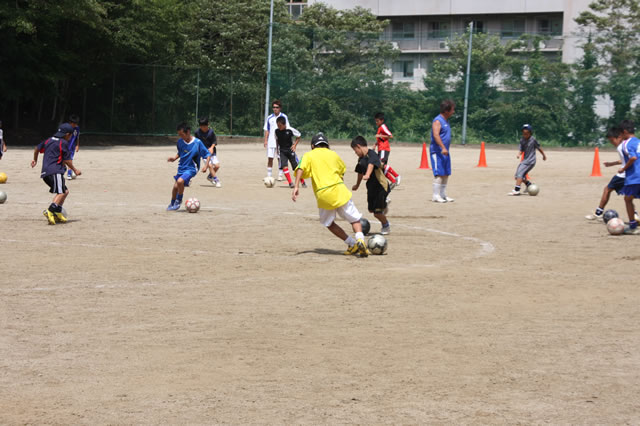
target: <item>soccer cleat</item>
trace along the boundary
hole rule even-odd
[[[348,256],[349,255],[356,255],[358,252],[358,245],[356,244],[353,245],[348,247],[348,248],[343,254]]]
[[[634,220],[636,221],[640,221],[640,217],[638,213],[639,212],[634,212]]]
[[[289,188],[294,188],[295,185],[292,183],[287,184],[289,185]]]
[[[443,196],[442,198],[447,202],[453,202],[456,200],[447,196]]]
[[[393,190],[397,185],[397,182],[393,182],[389,183],[389,191]]]
[[[172,204],[169,205],[166,210],[169,211],[175,211],[179,209],[180,207],[180,203],[176,201]]]
[[[603,217],[603,215],[601,214],[599,215],[595,214],[585,215],[585,219],[589,220],[593,220],[602,219]]]
[[[64,216],[62,212],[54,212],[55,220],[61,223],[65,223],[67,222],[67,218]]]
[[[519,196],[521,195],[520,191],[518,191],[512,190],[512,191],[507,194],[507,195],[512,196]]]
[[[215,183],[215,187],[217,188],[221,188],[222,186],[220,181],[216,180]]]
[[[448,201],[444,199],[439,195],[435,195],[432,197],[432,201],[434,202],[441,203],[445,203]]]
[[[383,235],[387,235],[390,234],[391,229],[390,228],[390,224],[386,225],[388,226],[383,226],[380,233]]]
[[[355,245],[357,247],[357,251],[360,255],[362,257],[366,257],[370,254],[369,250],[368,250],[365,242],[362,239],[358,239]]]
[[[624,234],[627,235],[640,235],[640,227],[631,228],[630,226],[625,226],[624,230]]]
[[[283,181],[284,179],[284,175],[281,173],[279,173],[277,180],[278,181]]]
[[[396,178],[396,186],[399,186],[401,182],[401,175],[398,175]]]
[[[214,177],[213,177],[210,175],[208,175],[206,179],[213,184],[215,184]]]
[[[47,209],[43,211],[43,214],[47,219],[50,225],[55,225],[55,217],[54,213]]]
[[[301,184],[302,188],[307,188],[307,184],[304,182]]]

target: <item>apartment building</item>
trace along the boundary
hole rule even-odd
[[[545,54],[567,63],[573,63],[580,55],[580,38],[576,34],[577,26],[573,20],[583,11],[587,10],[590,0],[318,0],[292,1],[287,2],[292,16],[299,16],[307,5],[322,2],[337,9],[351,9],[357,6],[367,8],[375,15],[390,22],[383,35],[384,39],[394,43],[402,52],[397,61],[389,66],[394,81],[409,83],[415,89],[423,88],[423,77],[438,59],[448,55],[447,39],[465,31],[471,21],[474,25],[474,32],[480,33],[495,34],[505,43],[525,33],[546,35],[548,39],[539,46]]]

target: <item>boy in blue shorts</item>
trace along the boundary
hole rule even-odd
[[[629,225],[624,229],[624,234],[640,235],[640,229],[638,226],[638,222],[635,217],[635,211],[633,203],[634,198],[640,198],[640,163],[636,163],[639,153],[638,153],[640,141],[635,136],[635,127],[633,122],[629,120],[623,120],[620,125],[622,132],[622,138],[626,140],[621,144],[625,163],[623,167],[619,169],[618,173],[625,173],[625,182],[621,192],[624,197],[627,212],[629,219]]]
[[[180,138],[177,142],[177,155],[168,158],[167,162],[173,162],[179,159],[179,163],[177,173],[174,177],[175,181],[173,186],[171,202],[167,208],[167,211],[174,211],[179,209],[182,201],[185,187],[188,187],[191,180],[197,173],[200,166],[200,159],[205,159],[205,165],[202,170],[203,174],[207,169],[207,164],[211,154],[200,140],[191,135],[191,130],[187,123],[183,122],[177,126],[177,132]]]
[[[213,129],[209,127],[209,120],[205,117],[199,118],[199,128],[195,133],[195,137],[201,140],[205,146],[209,151],[211,155],[209,159],[206,163],[207,169],[209,170],[209,174],[206,179],[211,182],[215,187],[220,188],[222,185],[216,174],[220,167],[219,161],[217,157],[217,138]]]
[[[345,185],[343,179],[346,168],[345,164],[335,151],[330,150],[328,141],[323,133],[318,133],[311,140],[311,151],[304,154],[296,170],[296,179],[291,200],[296,201],[299,194],[300,181],[303,177],[311,179],[314,193],[316,197],[319,210],[320,222],[332,233],[346,243],[348,248],[344,255],[354,255],[358,254],[362,257],[367,257],[369,253],[365,243],[360,220],[362,216],[352,201],[352,195]],[[336,214],[338,214],[350,223],[355,234],[355,238],[349,235],[335,222]]]
[[[366,180],[368,209],[381,223],[382,226],[380,234],[385,235],[390,234],[390,225],[385,213],[387,209],[387,197],[389,193],[391,185],[385,176],[383,163],[377,153],[373,150],[368,148],[365,138],[361,136],[356,136],[351,143],[351,147],[359,158],[355,171],[358,173],[357,182],[352,188],[353,192],[358,189],[362,180]]]
[[[524,124],[522,127],[522,137],[520,141],[519,150],[517,157],[522,159],[517,168],[515,176],[515,186],[513,190],[506,195],[519,196],[522,183],[524,182],[527,188],[531,183],[526,177],[528,173],[535,167],[536,161],[536,149],[542,154],[543,161],[546,161],[546,156],[539,143],[532,135],[532,126],[528,124]]]
[[[74,159],[75,153],[79,151],[79,134],[80,130],[79,127],[79,117],[73,113],[69,118],[68,122],[74,129],[70,140],[69,141],[69,150],[72,160]],[[72,179],[74,178],[72,170],[68,168],[67,173],[67,178]]]
[[[446,188],[451,171],[451,159],[449,151],[451,140],[451,129],[448,120],[455,112],[455,102],[452,100],[444,100],[440,106],[440,114],[434,118],[432,125],[430,151],[431,155],[432,168],[434,177],[432,201],[440,203],[452,202],[455,200],[446,196]]]
[[[625,173],[616,173],[603,190],[602,196],[599,205],[593,213],[584,217],[588,220],[594,220],[603,218],[604,209],[610,198],[611,193],[614,191],[619,194],[624,186],[625,182]],[[622,151],[622,129],[619,127],[611,127],[607,133],[607,138],[616,149],[620,158],[618,161],[608,162],[604,162],[605,167],[609,167],[617,165],[622,165],[624,162],[624,155]],[[637,221],[637,212],[635,215]]]
[[[67,123],[62,123],[54,136],[38,144],[34,150],[34,156],[31,162],[31,168],[35,167],[37,163],[39,153],[43,153],[41,176],[42,180],[50,187],[50,193],[55,194],[49,208],[43,211],[44,216],[48,219],[49,224],[53,225],[57,222],[65,223],[67,220],[63,213],[62,207],[69,193],[65,183],[65,167],[81,176],[81,171],[75,168],[72,161],[68,144],[73,132],[73,127]]]

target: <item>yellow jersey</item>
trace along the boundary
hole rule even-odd
[[[344,183],[343,178],[346,168],[345,164],[337,153],[327,148],[318,147],[304,154],[296,170],[300,168],[303,172],[302,178],[311,179],[314,192],[317,199],[317,204],[319,208],[330,210],[338,208],[344,205],[351,199],[352,195]]]

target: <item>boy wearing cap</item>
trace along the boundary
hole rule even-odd
[[[179,159],[179,163],[177,173],[174,177],[175,182],[173,186],[171,201],[166,211],[175,211],[179,209],[183,198],[185,187],[188,187],[192,178],[196,175],[199,168],[201,159],[205,159],[205,164],[202,170],[203,174],[207,170],[209,159],[211,154],[204,145],[201,140],[191,135],[191,128],[186,122],[182,122],[177,127],[177,133],[180,137],[177,142],[177,154],[167,159],[168,162],[173,162]]]
[[[36,166],[39,152],[43,154],[41,177],[45,183],[49,186],[51,193],[55,194],[49,208],[43,212],[50,225],[55,225],[56,221],[64,223],[68,220],[63,213],[62,207],[69,193],[65,183],[64,175],[66,167],[76,173],[76,175],[81,175],[81,171],[74,167],[69,149],[68,142],[71,138],[74,130],[73,126],[67,123],[63,123],[58,129],[54,136],[38,144],[34,150],[34,157],[30,164],[32,168]]]
[[[520,194],[521,184],[524,182],[527,187],[532,183],[526,179],[527,174],[532,170],[536,163],[536,148],[542,155],[543,161],[546,161],[546,156],[539,143],[532,135],[532,126],[528,124],[524,124],[522,127],[522,134],[523,136],[520,141],[519,152],[517,158],[522,159],[517,168],[515,176],[516,183],[514,189],[507,195],[514,196],[519,196]]]
[[[301,178],[310,178],[319,210],[320,222],[331,232],[346,243],[348,248],[344,255],[353,255],[358,254],[362,257],[367,257],[369,253],[365,243],[360,220],[362,216],[351,199],[352,195],[345,185],[343,179],[346,168],[345,164],[337,153],[329,149],[329,144],[324,134],[318,133],[311,140],[311,151],[304,154],[296,169],[296,178],[291,200],[296,201],[298,197]],[[336,213],[350,223],[355,234],[355,239],[347,234],[340,226],[335,223]]]

